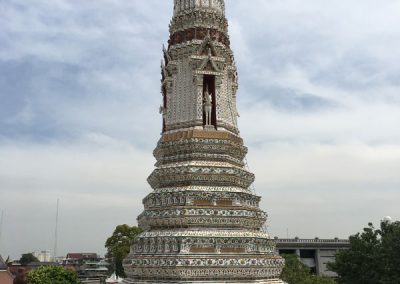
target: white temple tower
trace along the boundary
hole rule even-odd
[[[123,264],[128,277],[124,283],[283,283],[278,279],[284,265],[283,259],[277,254],[274,241],[262,230],[268,215],[259,208],[260,197],[255,195],[250,188],[255,176],[246,170],[244,160],[247,150],[239,134],[237,123],[236,92],[238,87],[236,70],[233,53],[230,47],[224,0],[174,0],[174,15],[170,25],[170,36],[168,49],[164,49],[164,59],[161,67],[163,104],[160,108],[163,118],[163,133],[153,154],[157,160],[156,168],[147,180],[153,190],[143,201],[145,210],[138,218],[139,225],[145,230],[132,244],[131,251]]]

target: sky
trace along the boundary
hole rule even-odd
[[[158,109],[161,102],[160,85],[160,61],[162,57],[162,44],[168,40],[168,25],[172,16],[173,0],[155,0],[0,0],[0,210],[5,213],[0,239],[0,254],[18,259],[22,253],[40,250],[53,250],[57,198],[60,202],[57,256],[70,252],[94,252],[105,254],[104,243],[117,224],[136,225],[136,217],[143,209],[141,201],[151,190],[146,180],[154,167],[155,160],[152,153],[160,136],[161,120]],[[385,215],[400,220],[400,66],[399,0],[250,0],[226,0],[230,36],[239,72],[238,108],[241,116],[239,126],[249,153],[247,157],[250,170],[256,175],[255,190],[262,198],[261,207],[269,213],[268,230],[271,236],[310,238],[345,238],[363,229],[369,221],[378,225]]]

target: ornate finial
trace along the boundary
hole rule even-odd
[[[216,12],[220,13],[224,15],[225,11],[225,5],[224,0],[200,0],[202,1],[196,0],[174,0],[174,16],[175,16],[180,13],[184,13],[195,9],[201,9],[212,10]]]

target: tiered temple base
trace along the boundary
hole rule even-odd
[[[276,252],[275,243],[261,229],[268,215],[259,208],[260,198],[248,189],[255,177],[244,168],[243,159],[247,151],[240,137],[218,132],[198,131],[193,133],[171,137],[164,135],[155,151],[157,167],[148,180],[154,191],[143,200],[145,210],[138,218],[138,223],[145,231],[133,242],[129,256],[124,261],[125,272],[130,278],[124,283],[279,283],[284,283],[278,280],[285,262]]]
[[[215,283],[219,282],[224,283],[228,282],[247,283],[281,283],[275,280],[280,274],[284,261],[276,255],[274,242],[263,232],[237,230],[212,230],[176,229],[168,230],[144,232],[133,244],[130,255],[125,261],[125,272],[132,278],[125,283],[139,283],[144,282],[163,283],[190,282],[195,281],[201,283],[200,279],[205,283],[210,282]]]

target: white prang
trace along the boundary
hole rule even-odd
[[[392,218],[389,216],[385,216],[387,217],[384,217],[383,221],[386,222],[391,223],[392,222]]]

